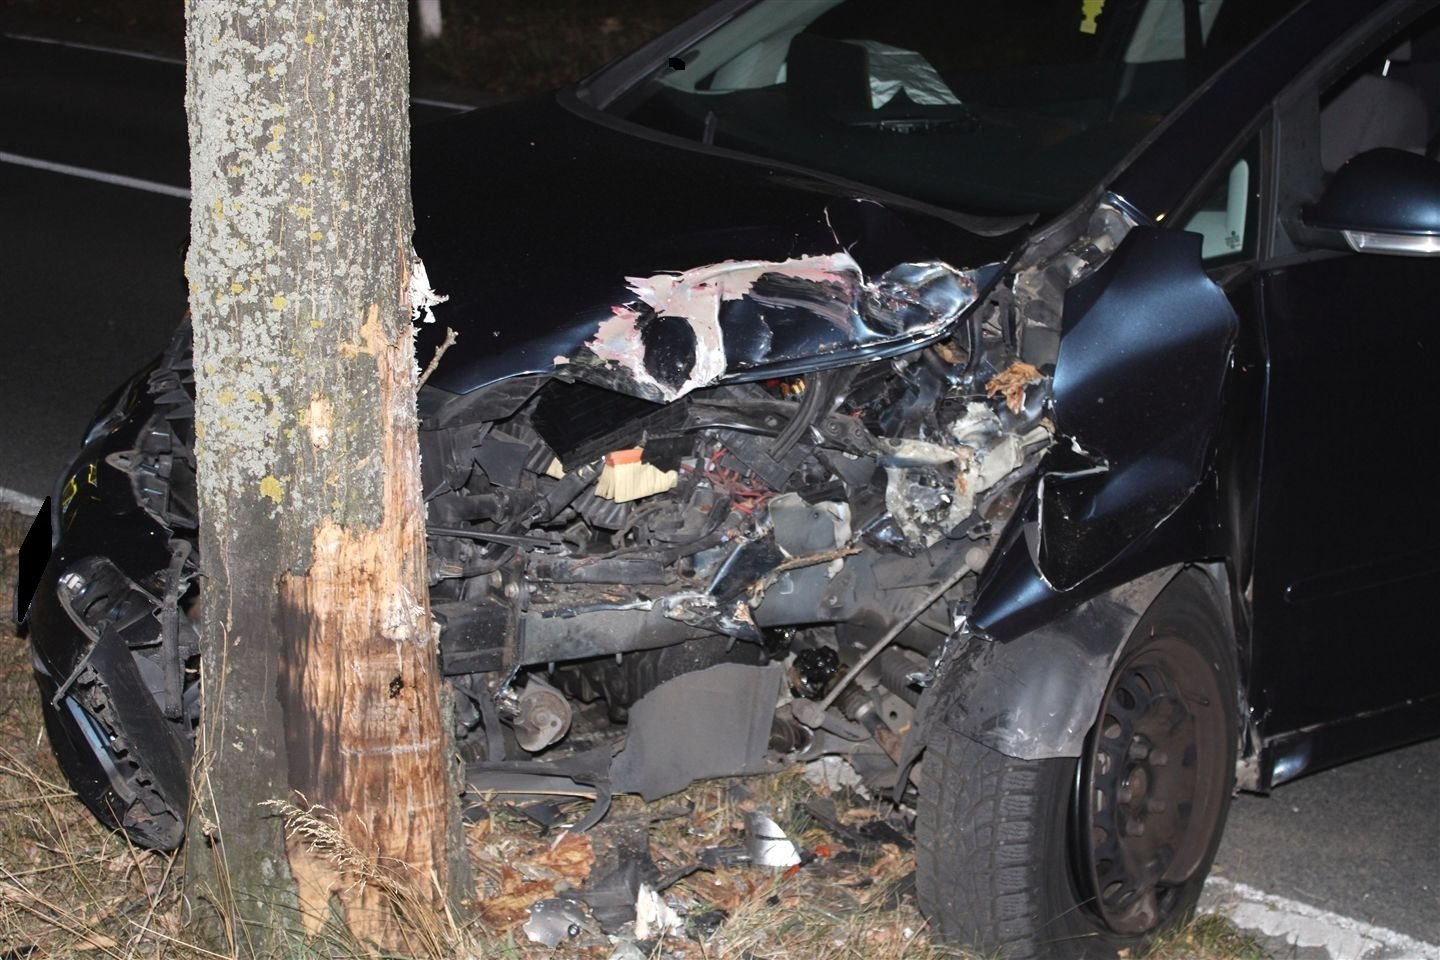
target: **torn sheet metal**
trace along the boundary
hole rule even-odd
[[[721,323],[722,305],[752,296],[765,298],[764,290],[783,285],[794,291],[807,291],[808,297],[839,315],[851,313],[858,298],[860,271],[853,259],[844,252],[827,256],[800,258],[777,263],[760,261],[728,261],[672,274],[625,278],[636,300],[612,307],[612,316],[601,323],[585,347],[594,359],[625,374],[644,396],[669,401],[722,378],[728,367]],[[779,295],[772,292],[768,301],[778,306]],[[569,359],[557,357],[557,365]]]
[[[671,678],[646,694],[630,708],[627,742],[611,766],[611,781],[615,791],[637,793],[650,801],[682,790],[695,780],[764,771],[772,718],[785,672],[783,665],[752,666],[726,663]]]
[[[913,345],[940,338],[975,301],[981,288],[998,274],[998,266],[962,271],[940,262],[903,263],[868,281],[850,253],[842,252],[778,261],[725,261],[680,272],[626,278],[634,299],[614,306],[577,353],[554,357],[556,373],[650,400],[671,401],[690,392],[751,371],[822,356]]]

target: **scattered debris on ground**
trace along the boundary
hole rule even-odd
[[[470,811],[469,844],[480,900],[473,923],[448,921],[454,956],[604,960],[716,960],[720,958],[934,960],[967,956],[930,942],[913,894],[914,859],[904,812],[851,793],[845,772],[832,763],[766,777],[707,782],[653,804],[622,796],[607,819],[585,835],[566,831],[586,813],[587,802],[546,798],[527,803],[496,795]],[[186,939],[180,902],[179,859],[136,848],[100,827],[64,784],[43,734],[26,644],[6,621],[0,629],[0,958],[213,958],[218,956]],[[1261,960],[1262,952],[1220,918],[1209,917],[1162,945],[1153,960]],[[0,509],[0,590],[9,603],[25,519]],[[367,956],[363,948],[338,940],[326,944],[325,956]]]

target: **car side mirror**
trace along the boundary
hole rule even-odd
[[[1292,237],[1301,245],[1370,253],[1415,256],[1440,256],[1440,164],[1410,152],[1391,148],[1379,148],[1361,153],[1347,161],[1334,175],[1318,202],[1289,224]]]

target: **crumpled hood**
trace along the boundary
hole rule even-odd
[[[415,245],[435,290],[450,299],[434,309],[435,323],[422,326],[417,349],[423,363],[452,327],[458,336],[429,382],[442,389],[463,394],[497,380],[526,373],[543,373],[579,360],[569,373],[652,399],[669,399],[701,384],[706,365],[718,362],[692,356],[689,368],[648,370],[616,360],[629,334],[637,345],[650,315],[668,321],[668,304],[652,302],[656,285],[671,286],[661,275],[688,275],[703,280],[707,271],[732,274],[731,289],[710,330],[696,328],[687,338],[723,338],[732,355],[759,348],[740,328],[777,311],[817,332],[836,329],[835,319],[808,307],[843,296],[859,301],[877,295],[884,273],[899,264],[925,264],[959,276],[960,270],[1003,260],[1017,242],[1017,232],[984,238],[937,211],[876,197],[793,170],[687,144],[550,97],[470,114],[416,131],[412,143]],[[795,266],[813,285],[785,301],[753,300],[736,290],[729,261]],[[784,286],[792,277],[758,271],[750,279],[770,286]],[[839,350],[837,335],[819,337],[816,350]],[[954,306],[953,291],[926,293]],[[763,345],[768,351],[777,335],[767,329]],[[747,361],[752,368],[766,366],[758,354]],[[807,338],[792,330],[788,336],[802,345]]]

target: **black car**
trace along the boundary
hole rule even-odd
[[[941,934],[1013,957],[1115,955],[1188,913],[1211,864],[1234,788],[1263,791],[1314,769],[1440,733],[1440,678],[1426,599],[1440,584],[1440,503],[1421,455],[1440,408],[1425,372],[1437,367],[1440,229],[1440,16],[1433,3],[1327,0],[1100,0],[993,4],[970,0],[760,0],[720,3],[567,93],[463,116],[414,135],[415,243],[444,302],[420,331],[424,359],[452,326],[463,334],[419,393],[432,601],[472,789],[593,796],[592,823],[615,791],[663,797],[696,780],[839,756],[874,790],[915,811],[920,902]],[[196,515],[188,332],[106,402],[26,546],[16,614],[27,622],[52,743],[76,789],[100,818],[157,847],[181,842],[196,694]]]

